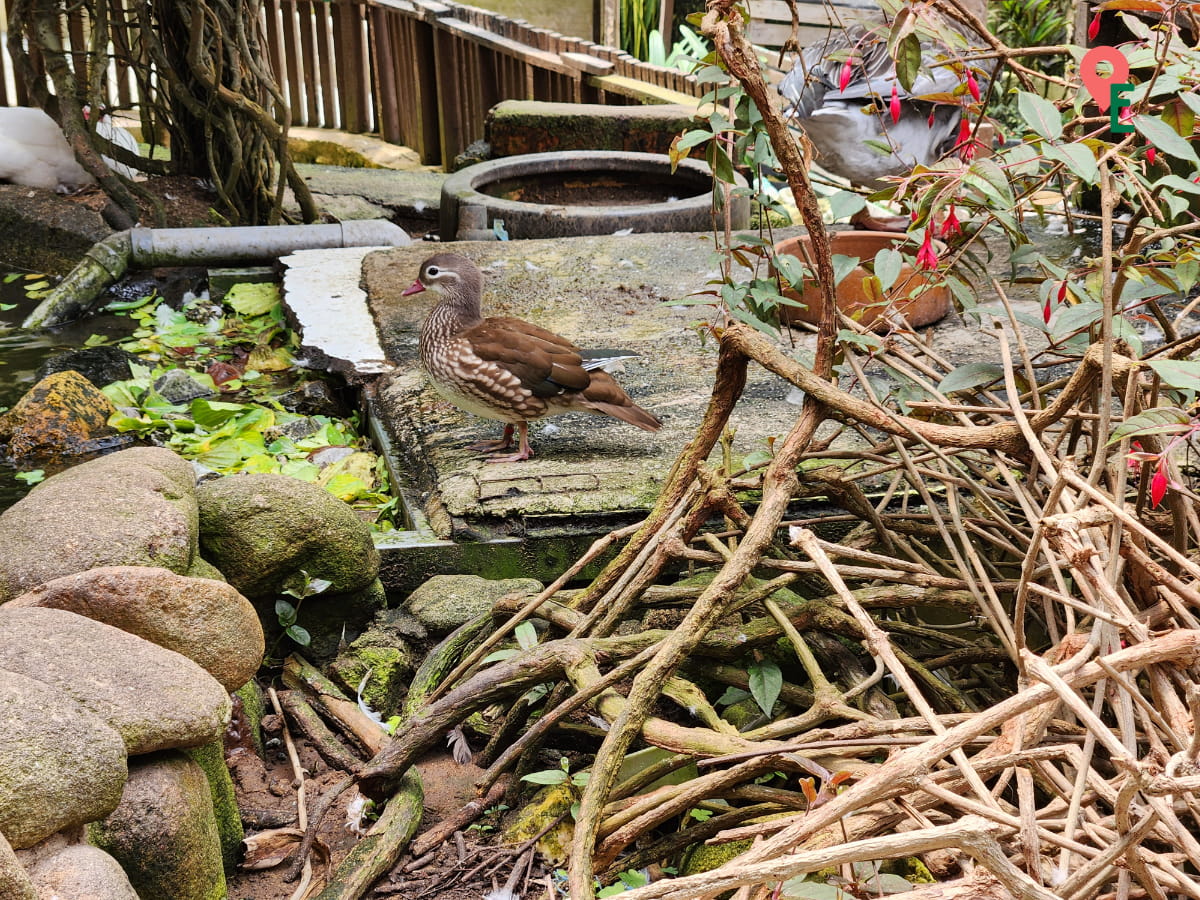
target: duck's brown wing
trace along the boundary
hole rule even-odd
[[[523,388],[540,399],[586,390],[593,378],[584,368],[578,348],[568,340],[547,330],[515,318],[492,317],[461,333],[458,338],[468,340],[476,355],[485,363],[498,366],[517,378]]]

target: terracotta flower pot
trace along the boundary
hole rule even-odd
[[[864,287],[864,280],[872,274],[869,268],[880,250],[889,247],[899,247],[905,236],[896,233],[871,231],[841,231],[830,233],[832,254],[859,257],[861,263],[838,284],[836,293],[839,309],[865,326],[881,332],[888,328],[888,312],[901,316],[913,327],[929,325],[947,315],[952,307],[949,288],[934,283],[930,277],[907,263],[903,264],[894,284],[885,292],[882,300]],[[785,290],[785,295],[804,304],[806,308],[779,306],[780,321],[788,324],[798,322],[816,325],[820,321],[824,304],[823,295],[815,280],[807,280],[802,291]],[[796,256],[812,268],[810,240],[807,235],[780,241],[775,247],[776,254]]]

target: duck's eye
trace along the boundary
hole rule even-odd
[[[429,266],[426,271],[427,276],[432,277],[436,277],[439,275],[439,271],[438,267],[434,266]]]

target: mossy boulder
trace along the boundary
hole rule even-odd
[[[112,855],[122,866],[141,900],[224,900],[226,892],[220,837],[214,813],[210,785],[201,767],[180,751],[171,751],[147,755],[131,761],[130,773],[119,807],[104,819],[88,827],[89,842]]]
[[[50,477],[0,516],[0,604],[52,579],[103,566],[125,565],[158,567],[182,574],[190,571],[197,556],[198,517],[192,465],[165,448],[137,447],[82,463]]]
[[[356,516],[353,509],[318,486],[281,475],[267,474],[232,475],[202,484],[197,491],[200,513],[200,542],[205,559],[215,565],[238,590],[251,599],[278,594],[301,573],[329,582],[327,595],[349,594],[367,588],[377,576],[380,561],[368,525]]]
[[[402,604],[403,608],[429,629],[430,633],[439,637],[447,634],[481,614],[490,612],[497,599],[509,594],[531,596],[542,590],[542,584],[534,579],[519,578],[515,579],[491,580],[473,575],[438,575],[431,578],[414,591]]]
[[[111,440],[116,433],[107,423],[115,408],[109,399],[82,374],[69,370],[48,375],[36,384],[7,412],[0,415],[0,442],[7,446],[7,455],[19,462],[54,462],[103,449],[105,440]]]
[[[376,615],[368,628],[332,661],[328,674],[350,694],[355,694],[364,677],[370,671],[370,675],[362,691],[362,697],[368,705],[386,719],[396,713],[405,697],[417,667],[421,661],[416,645],[427,633],[422,625],[402,610],[384,610]]]

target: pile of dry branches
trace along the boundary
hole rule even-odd
[[[659,880],[622,895],[630,900],[708,898],[736,888],[739,900],[775,898],[783,881],[819,870],[919,855],[941,883],[917,887],[909,897],[1200,897],[1200,768],[1193,721],[1200,708],[1200,566],[1193,559],[1200,522],[1186,492],[1173,488],[1163,513],[1149,509],[1148,473],[1130,467],[1128,438],[1110,441],[1114,425],[1157,404],[1157,384],[1139,360],[1107,330],[1064,379],[1038,386],[1049,352],[1030,349],[999,283],[1008,317],[992,330],[1004,385],[946,398],[935,387],[952,366],[910,334],[897,333],[867,362],[836,342],[837,329],[856,327],[827,313],[811,369],[796,363],[760,334],[734,322],[722,331],[712,401],[645,523],[599,541],[569,572],[528,603],[501,601],[495,612],[507,620],[456,666],[432,695],[409,698],[407,720],[394,739],[348,781],[373,798],[388,797],[417,757],[474,712],[499,702],[510,708],[488,751],[481,795],[511,769],[530,771],[539,747],[554,746],[557,726],[587,707],[607,722],[576,817],[569,871],[570,897],[582,900],[620,871],[674,861],[688,845],[747,841],[741,854],[711,871]],[[711,463],[753,362],[805,392],[803,411],[763,469],[738,472]],[[705,26],[724,62],[758,105],[808,227],[817,240],[824,234],[800,151],[773,107],[731,2],[712,0]],[[754,658],[784,649],[792,657],[774,716],[739,732],[717,714],[712,698],[727,685],[747,687]],[[867,365],[882,366],[926,387],[932,399],[907,415],[874,395]],[[513,658],[482,666],[484,656],[530,616],[550,624],[545,641]],[[1112,320],[1112,191],[1102,192],[1104,317]],[[619,783],[620,764],[638,742],[671,751],[665,762]],[[563,589],[586,564],[616,545],[618,554],[586,589]],[[676,628],[622,628],[664,605],[678,609]],[[818,496],[839,510],[812,520],[794,517],[796,500]],[[662,775],[692,763],[701,774],[681,784],[646,789]],[[859,385],[854,394],[830,379],[837,351]],[[553,686],[535,718],[525,692],[547,682]],[[1200,343],[1176,340],[1155,352],[1183,359]],[[681,565],[707,577],[670,584]],[[756,782],[771,771],[787,775],[782,788]],[[1144,435],[1144,452],[1162,449],[1155,435]]]

